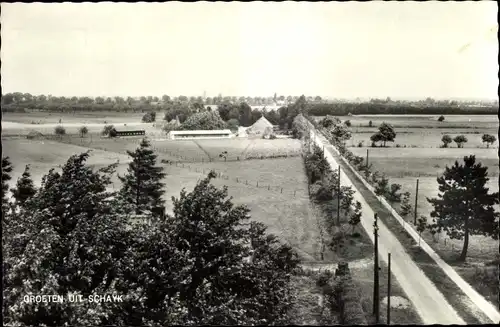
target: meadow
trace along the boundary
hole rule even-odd
[[[244,204],[250,208],[252,219],[265,223],[270,231],[295,248],[302,259],[313,262],[318,259],[318,242],[319,232],[317,228],[316,219],[309,203],[306,178],[303,169],[302,159],[298,157],[261,160],[224,161],[170,164],[162,164],[167,174],[165,179],[166,191],[164,197],[167,202],[167,211],[172,212],[172,196],[178,197],[182,188],[191,191],[198,181],[206,176],[211,169],[223,174],[212,182],[218,187],[228,186],[229,195],[233,197],[236,204]],[[81,153],[90,149],[84,144],[70,144],[47,140],[28,140],[24,138],[5,138],[3,142],[3,156],[9,156],[14,167],[10,183],[11,188],[23,172],[26,164],[30,164],[30,171],[36,185],[40,185],[42,177],[53,167],[58,172],[71,155]],[[116,173],[113,177],[113,188],[118,189],[121,184],[116,174],[125,175],[130,159],[123,150],[134,150],[141,139],[136,139],[135,143],[125,139],[107,139],[106,150],[93,149],[87,163],[97,169],[119,161]],[[159,162],[166,155],[159,152]]]

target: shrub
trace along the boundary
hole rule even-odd
[[[442,114],[438,119],[439,122],[441,122],[445,120],[445,118]]]
[[[333,278],[333,274],[328,270],[324,270],[326,271],[321,272],[316,281],[316,285],[319,287],[322,287],[328,284]]]
[[[142,118],[142,122],[146,123],[150,123],[155,122],[156,118],[156,112],[152,111],[153,112],[147,112]]]
[[[57,135],[65,135],[66,133],[66,131],[64,127],[59,125],[55,127],[54,132]]]
[[[373,127],[373,122],[370,120],[368,124],[368,127]]]
[[[376,182],[375,189],[375,194],[378,196],[384,196],[389,193],[389,189],[388,185],[389,181],[387,177],[384,175]]]
[[[105,125],[101,133],[104,136],[109,136],[110,131],[114,129],[115,129],[114,125]]]
[[[359,142],[357,146],[360,148],[363,147],[363,141]]]
[[[344,123],[347,127],[351,127],[351,123],[350,120],[346,120]]]

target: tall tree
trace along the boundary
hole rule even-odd
[[[395,137],[396,139],[396,134],[394,129],[391,125],[384,122],[379,126],[379,130],[376,134],[372,135],[372,139],[371,137],[372,142],[375,142],[382,141],[384,147],[386,146],[386,142],[394,142]]]
[[[22,175],[18,180],[16,184],[16,187],[11,189],[11,191],[16,202],[16,205],[23,207],[25,202],[31,198],[36,194],[36,189],[33,181],[31,177],[31,173],[29,171],[29,165],[26,165],[24,171]]]
[[[451,239],[465,240],[459,259],[464,261],[466,258],[470,235],[485,235],[498,239],[498,220],[499,214],[494,209],[494,205],[499,203],[498,192],[490,193],[486,185],[489,179],[488,177],[487,168],[476,162],[474,155],[464,157],[464,164],[459,164],[457,160],[454,165],[450,167],[446,166],[443,175],[436,179],[439,185],[439,193],[437,198],[427,198],[428,202],[434,207],[430,217],[435,218],[435,222],[430,227],[440,233],[443,229]]]
[[[493,135],[488,134],[484,134],[483,136],[482,134],[482,142],[485,143],[486,143],[487,147],[488,149],[490,145],[496,142],[496,137]]]
[[[137,149],[133,152],[127,151],[132,160],[129,165],[127,172],[124,176],[118,176],[123,184],[119,193],[121,199],[132,207],[136,214],[151,213],[157,218],[163,216],[165,212],[165,206],[162,196],[165,192],[165,184],[161,181],[166,175],[163,171],[163,167],[156,166],[157,156],[151,148],[150,141],[144,138]]]

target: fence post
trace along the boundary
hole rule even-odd
[[[284,192],[283,191],[283,188],[281,188],[281,192],[280,193]]]
[[[294,196],[296,196],[296,190],[294,190]]]
[[[258,182],[257,180],[256,187],[260,186],[258,184]]]
[[[268,185],[268,190],[270,190],[270,185]]]

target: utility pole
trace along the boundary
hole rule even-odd
[[[373,305],[373,313],[375,316],[375,324],[379,324],[379,286],[379,273],[378,250],[378,218],[375,212],[374,219],[374,226],[373,224],[374,230],[374,282]]]
[[[366,165],[368,168],[369,162],[369,149],[367,149],[366,152]]]
[[[419,180],[417,177],[416,190],[415,202],[414,213],[414,224],[416,227],[417,223],[417,214],[418,194],[419,184]]]
[[[390,325],[390,313],[391,305],[390,307],[391,291],[391,253],[388,253],[388,275],[387,302],[387,325]]]
[[[338,170],[338,184],[337,205],[337,223],[340,228],[340,195],[341,197],[340,190],[341,187],[340,182],[340,165],[339,163]]]

